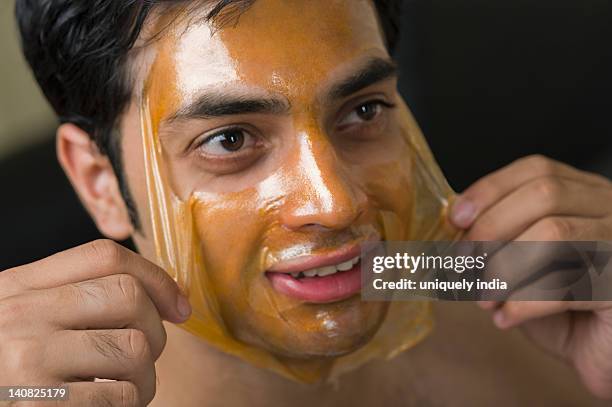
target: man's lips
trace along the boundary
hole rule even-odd
[[[360,261],[349,270],[345,271],[340,271],[332,275],[321,277],[317,276],[313,277],[306,277],[298,279],[289,274],[283,273],[266,273],[274,289],[286,295],[296,299],[312,303],[326,303],[338,301],[348,298],[360,292],[361,288],[361,284]]]
[[[361,291],[360,255],[361,251],[359,244],[345,247],[328,254],[312,256],[302,256],[287,262],[280,263],[271,268],[266,274],[274,289],[290,297],[300,300],[313,303],[326,303],[339,301],[350,297]]]
[[[359,244],[355,244],[345,246],[330,253],[318,255],[300,256],[293,259],[281,262],[276,264],[269,269],[268,272],[273,273],[288,273],[288,274],[301,272],[322,267],[339,264],[360,256],[361,248]]]

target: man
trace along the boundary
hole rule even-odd
[[[107,241],[95,242],[0,274],[0,384],[28,385],[70,384],[72,405],[253,405],[319,404],[340,405],[459,405],[532,402],[574,405],[612,396],[612,308],[606,303],[532,303],[480,304],[493,310],[494,325],[503,329],[521,325],[539,346],[570,363],[591,394],[584,389],[570,369],[530,346],[514,333],[500,334],[472,306],[451,304],[436,307],[437,329],[419,345],[390,361],[375,361],[341,377],[338,386],[298,384],[218,351],[201,339],[170,324],[186,321],[192,308],[170,277],[156,265],[152,198],[147,186],[146,140],[160,144],[161,179],[182,203],[189,202],[207,269],[210,279],[229,330],[242,342],[307,367],[360,349],[375,334],[386,311],[379,305],[361,303],[349,280],[340,284],[347,290],[296,290],[293,280],[314,267],[303,262],[302,252],[283,248],[326,251],[346,262],[341,251],[377,229],[374,212],[381,204],[372,197],[387,197],[397,207],[403,202],[392,195],[394,180],[376,182],[380,195],[370,193],[356,180],[371,177],[367,170],[396,151],[403,116],[387,46],[393,43],[391,2],[295,0],[141,2],[20,0],[17,6],[25,53],[42,88],[64,123],[58,129],[58,159],[102,233],[113,239],[135,238],[140,256]],[[538,157],[531,156],[484,178],[457,198],[449,218],[473,240],[607,240],[612,236],[611,181]],[[262,292],[301,300],[288,318],[293,329],[282,324]],[[321,336],[320,325],[310,325],[321,311],[330,315],[334,335]],[[273,261],[258,263],[264,247],[279,255]],[[92,378],[106,378],[115,382],[92,382]]]

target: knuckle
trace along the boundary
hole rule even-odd
[[[127,305],[132,311],[136,312],[146,296],[145,291],[138,279],[128,274],[121,274],[117,276],[116,281],[119,291],[123,299],[125,305]]]
[[[36,343],[31,340],[21,339],[23,340],[13,340],[8,343],[4,343],[2,347],[3,349],[0,354],[1,363],[3,372],[10,374],[13,379],[15,374],[29,374],[40,370],[40,366]]]
[[[556,171],[556,166],[554,161],[545,156],[538,154],[528,156],[524,159],[529,168],[535,173],[541,175],[553,175]]]
[[[564,192],[564,188],[562,183],[560,180],[553,177],[543,177],[545,178],[540,178],[534,181],[534,184],[533,188],[535,189],[537,196],[549,205],[553,205],[561,200],[563,196]]]
[[[139,396],[137,386],[130,382],[121,382],[119,385],[119,407],[134,407],[139,406]]]
[[[27,301],[22,301],[20,297],[12,297],[0,301],[0,336],[10,333],[12,328],[16,322],[22,324],[23,322],[28,320],[28,315],[30,312],[30,307]]]
[[[117,243],[111,240],[105,239],[100,239],[89,243],[88,247],[96,263],[103,269],[111,269],[121,265],[125,257],[125,249]]]
[[[20,267],[14,268],[5,270],[0,273],[0,297],[6,297],[11,295],[11,293],[22,291],[25,291],[28,287],[19,279],[20,273]]]
[[[126,334],[128,343],[127,350],[129,357],[133,359],[145,359],[150,358],[151,353],[148,341],[145,334],[141,331],[136,329],[129,329]]]

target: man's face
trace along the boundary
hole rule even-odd
[[[147,257],[154,258],[152,225],[147,214],[149,200],[143,179],[142,142],[138,124],[141,109],[150,121],[153,135],[160,143],[169,189],[192,214],[197,244],[193,248],[202,260],[198,272],[205,273],[227,327],[237,339],[287,357],[335,356],[355,350],[373,336],[386,315],[386,304],[360,301],[359,243],[388,237],[387,221],[411,216],[411,169],[405,133],[413,123],[396,90],[396,77],[377,22],[375,7],[369,0],[328,1],[257,0],[239,19],[218,28],[194,18],[163,18],[160,24],[169,26],[154,44],[154,57],[143,75],[143,97],[149,108],[130,107],[123,124],[126,173],[144,224],[143,233],[134,236],[140,251]],[[394,223],[396,229],[406,227],[401,221]]]

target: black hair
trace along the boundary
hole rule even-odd
[[[108,156],[116,176],[134,227],[139,230],[140,224],[122,169],[121,145],[117,125],[131,98],[132,89],[127,61],[128,55],[139,37],[147,18],[156,6],[177,4],[196,0],[16,0],[15,12],[21,36],[22,50],[40,87],[62,123],[73,123],[85,131],[92,137],[101,153]],[[384,31],[389,49],[393,50],[398,39],[400,0],[375,0],[381,26]],[[257,0],[203,0],[215,3],[207,16],[208,21],[225,15],[224,10],[231,8],[240,12]]]

